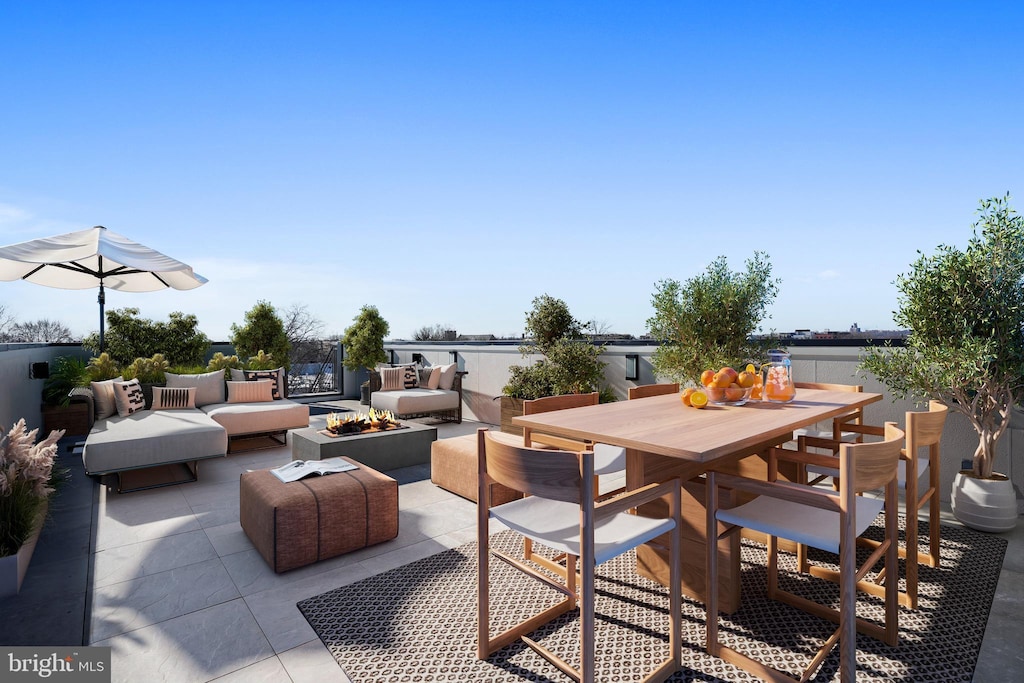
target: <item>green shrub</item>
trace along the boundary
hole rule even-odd
[[[169,363],[165,359],[163,354],[156,353],[150,358],[136,358],[133,363],[124,369],[122,374],[125,380],[134,379],[138,379],[140,383],[147,384],[158,384],[166,382],[165,372],[169,367]]]

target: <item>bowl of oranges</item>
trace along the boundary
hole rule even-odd
[[[741,406],[747,403],[759,379],[758,375],[752,365],[748,365],[746,369],[738,371],[731,367],[725,366],[716,371],[712,370],[705,370],[701,376],[701,382],[709,403],[716,405],[731,406]]]

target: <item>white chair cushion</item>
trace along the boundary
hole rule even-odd
[[[736,508],[718,510],[717,517],[720,521],[784,538],[835,553],[839,553],[840,523],[839,513],[765,496],[760,496]],[[884,507],[884,500],[863,496],[856,496],[856,522],[855,535],[859,536],[868,528]]]
[[[531,496],[492,508],[489,515],[522,535],[557,551],[580,556],[580,508],[577,504],[555,501],[535,496]],[[638,515],[622,513],[602,519],[595,527],[595,564],[599,565],[635,547],[671,530],[674,526],[674,520],[649,518]]]
[[[624,471],[626,467],[626,456],[625,449],[617,446],[613,446],[606,444],[596,443],[593,448],[594,456],[594,473],[597,475],[603,475],[616,473]]]

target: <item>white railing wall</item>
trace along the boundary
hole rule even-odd
[[[451,363],[452,352],[456,353],[460,369],[469,372],[464,378],[464,418],[494,424],[501,422],[499,398],[509,375],[509,366],[528,365],[540,356],[522,357],[515,343],[389,342],[385,345],[397,362],[412,362],[414,354],[419,354],[427,364]],[[865,410],[865,421],[876,425],[890,420],[905,425],[905,412],[924,408],[909,401],[893,399],[884,386],[871,376],[864,377],[857,371],[860,347],[850,346],[790,346],[795,380],[799,381],[862,384],[865,391],[885,394],[886,398]],[[650,359],[656,347],[652,345],[608,344],[601,359],[606,363],[605,380],[621,400],[625,400],[628,387],[657,381]],[[978,443],[974,430],[962,415],[951,413],[942,441],[941,498],[948,503],[953,480],[963,460],[971,458]],[[995,469],[1012,477],[1020,504],[1024,503],[1024,415],[1016,412],[1011,428],[1000,443]],[[637,381],[626,380],[627,354],[638,354],[640,375]]]

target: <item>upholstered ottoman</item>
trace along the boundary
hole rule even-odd
[[[431,446],[431,482],[453,493],[478,503],[478,435],[474,433],[462,436],[435,440]],[[491,484],[491,505],[495,506],[523,497],[522,493],[499,484]],[[491,430],[491,436],[520,447],[523,443],[522,437]]]
[[[279,573],[395,538],[398,533],[398,486],[395,480],[364,465],[342,458],[357,465],[357,469],[285,483],[267,469],[242,473],[240,483],[240,523],[246,534],[272,569]]]

